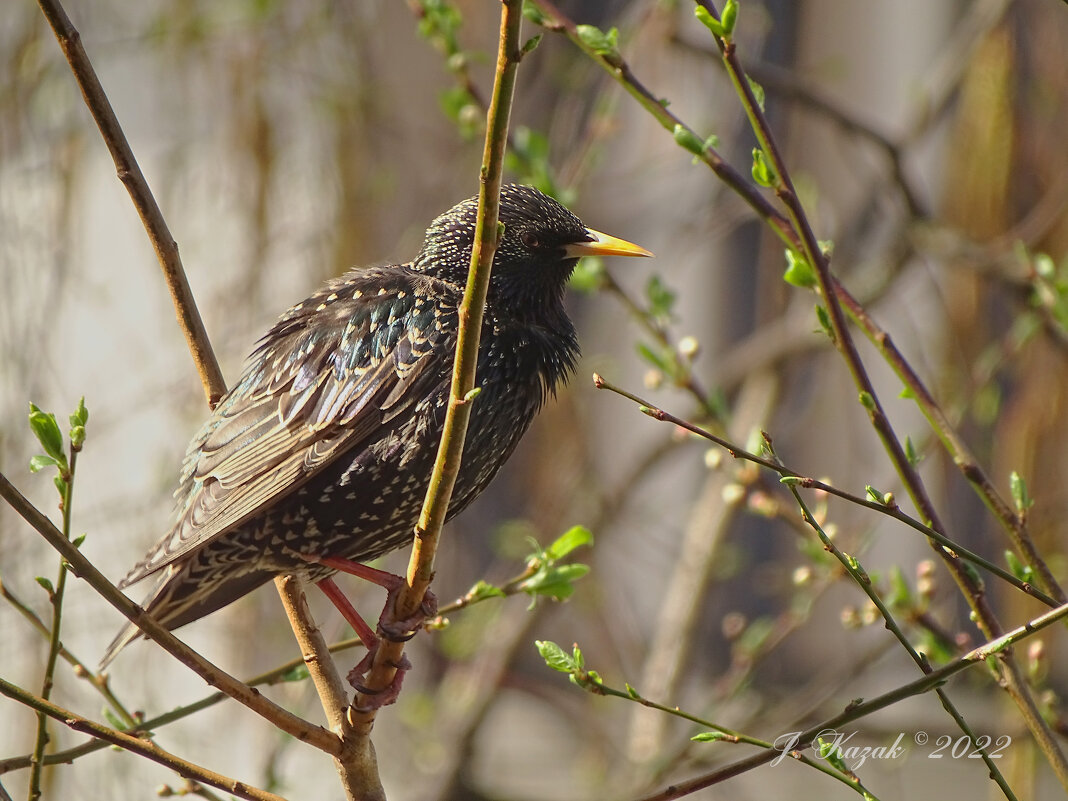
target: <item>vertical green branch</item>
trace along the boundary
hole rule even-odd
[[[448,409],[428,492],[416,531],[415,545],[408,573],[409,586],[413,588],[413,613],[421,602],[433,571],[434,554],[458,472],[471,409],[477,359],[483,311],[488,291],[493,258],[499,237],[498,216],[503,167],[516,74],[522,52],[520,48],[521,0],[505,0],[502,7],[501,29],[495,81],[487,116],[487,130],[480,176],[479,202],[469,276],[459,314],[458,342]]]
[[[459,313],[459,330],[456,356],[446,417],[428,490],[417,526],[405,584],[395,600],[395,612],[400,619],[414,615],[421,605],[432,578],[436,550],[459,469],[471,407],[475,401],[475,376],[484,305],[488,292],[492,263],[499,236],[498,215],[504,158],[517,67],[524,51],[520,46],[521,0],[503,0],[498,53],[493,91],[487,115],[487,129],[480,179],[479,203],[469,276]],[[403,655],[403,644],[383,639],[365,681],[366,687],[375,690],[389,686]],[[367,746],[376,711],[360,709],[366,705],[362,694],[358,694],[348,713],[352,736],[345,736],[346,746],[373,753]],[[371,789],[378,776],[369,760],[366,779]],[[368,798],[380,797],[371,793]]]
[[[33,472],[55,466],[57,473],[53,480],[60,497],[59,507],[62,515],[62,535],[66,542],[70,540],[74,478],[78,454],[84,442],[88,412],[82,397],[75,412],[71,416],[68,449],[65,453],[63,438],[54,414],[42,412],[36,405],[30,404],[29,425],[45,452],[31,458],[30,467]],[[48,649],[40,696],[47,702],[54,686],[55,671],[61,648],[60,636],[62,621],[62,610],[67,571],[67,562],[60,558],[55,584],[43,577],[36,579],[48,594],[52,610]],[[31,801],[40,797],[44,752],[49,740],[47,724],[48,716],[42,711],[37,712],[38,721],[32,759],[28,796]],[[72,544],[77,548],[80,540]]]

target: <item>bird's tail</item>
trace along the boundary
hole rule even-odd
[[[228,604],[270,580],[275,572],[257,571],[213,581],[202,577],[198,579],[191,577],[186,566],[171,565],[164,569],[160,578],[150,594],[142,603],[143,609],[168,630],[172,630],[198,619]],[[142,635],[140,628],[130,621],[118,634],[109,645],[99,665],[99,670],[104,670],[122,649]]]
[[[128,622],[111,642],[99,664],[98,671],[104,671],[122,649],[142,635],[140,628],[132,622]],[[155,614],[159,610],[166,607],[167,588],[173,576],[172,569],[165,570],[150,594],[142,603],[142,607],[151,614]]]

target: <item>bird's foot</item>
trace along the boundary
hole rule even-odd
[[[403,642],[411,639],[427,620],[436,616],[438,604],[436,597],[429,589],[425,592],[423,599],[418,609],[411,615],[402,619],[396,618],[396,601],[403,584],[403,580],[396,586],[387,590],[387,599],[377,626],[378,633],[385,638],[395,642]]]
[[[399,696],[405,674],[412,666],[406,655],[402,655],[400,661],[392,664],[396,671],[393,680],[386,687],[378,689],[367,688],[364,684],[366,674],[372,666],[376,652],[379,647],[377,643],[352,670],[348,673],[347,678],[350,684],[362,697],[362,703],[355,706],[355,710],[362,713],[374,711],[395,702]]]

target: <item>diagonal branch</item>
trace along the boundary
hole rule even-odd
[[[101,741],[115,745],[150,759],[175,771],[184,778],[191,779],[213,786],[250,801],[286,801],[283,797],[214,772],[183,759],[159,747],[150,741],[107,727],[76,714],[45,699],[35,696],[14,684],[0,678],[0,693],[63,723],[73,730],[89,734]]]
[[[85,101],[114,160],[118,177],[127,189],[154,248],[172,297],[178,319],[200,376],[209,404],[213,407],[226,391],[225,382],[188,283],[176,244],[92,65],[81,43],[80,35],[71,22],[59,0],[37,0],[50,25],[78,83]]]
[[[88,583],[95,591],[169,653],[196,673],[210,685],[216,687],[292,736],[332,755],[339,754],[340,740],[335,735],[296,716],[209,662],[181,641],[122,593],[38,510],[0,473],[0,496],[42,536],[66,561],[74,573]]]
[[[998,656],[1037,632],[1065,618],[1068,614],[1068,603],[1049,611],[972,650],[958,658],[910,682],[869,700],[850,703],[842,712],[803,731],[779,736],[774,747],[701,776],[682,782],[678,782],[663,790],[641,797],[640,801],[666,801],[676,799],[721,782],[764,764],[776,763],[787,756],[793,757],[813,745],[816,739],[830,730],[841,730],[844,725],[891,706],[907,698],[923,694],[943,685],[952,676],[974,665],[978,665]]]

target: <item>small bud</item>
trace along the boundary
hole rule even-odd
[[[735,482],[731,482],[724,486],[721,496],[725,503],[730,504],[734,504],[742,499],[746,492],[745,488],[741,485]]]
[[[483,119],[482,111],[475,104],[466,104],[460,110],[458,116],[458,121],[461,126],[474,128],[480,125]]]
[[[851,629],[855,629],[861,627],[861,622],[859,614],[856,608],[852,606],[846,606],[841,610],[840,617],[840,621],[844,628]]]
[[[725,614],[721,622],[721,631],[724,637],[729,641],[735,641],[744,631],[749,622],[743,613],[735,611]]]
[[[678,350],[679,354],[688,359],[693,359],[698,355],[700,348],[699,342],[695,336],[685,336],[678,341]]]
[[[877,622],[880,618],[880,613],[876,606],[872,603],[868,602],[861,611],[860,615],[863,625],[871,625]]]
[[[779,504],[777,500],[766,492],[758,491],[754,491],[750,493],[748,500],[748,506],[751,512],[767,518],[772,518],[776,516],[779,510]]]
[[[928,600],[934,595],[936,584],[932,576],[926,576],[917,578],[916,589],[921,598]]]
[[[1028,650],[1028,659],[1035,662],[1042,660],[1045,654],[1045,647],[1043,639],[1035,639],[1030,644]]]

